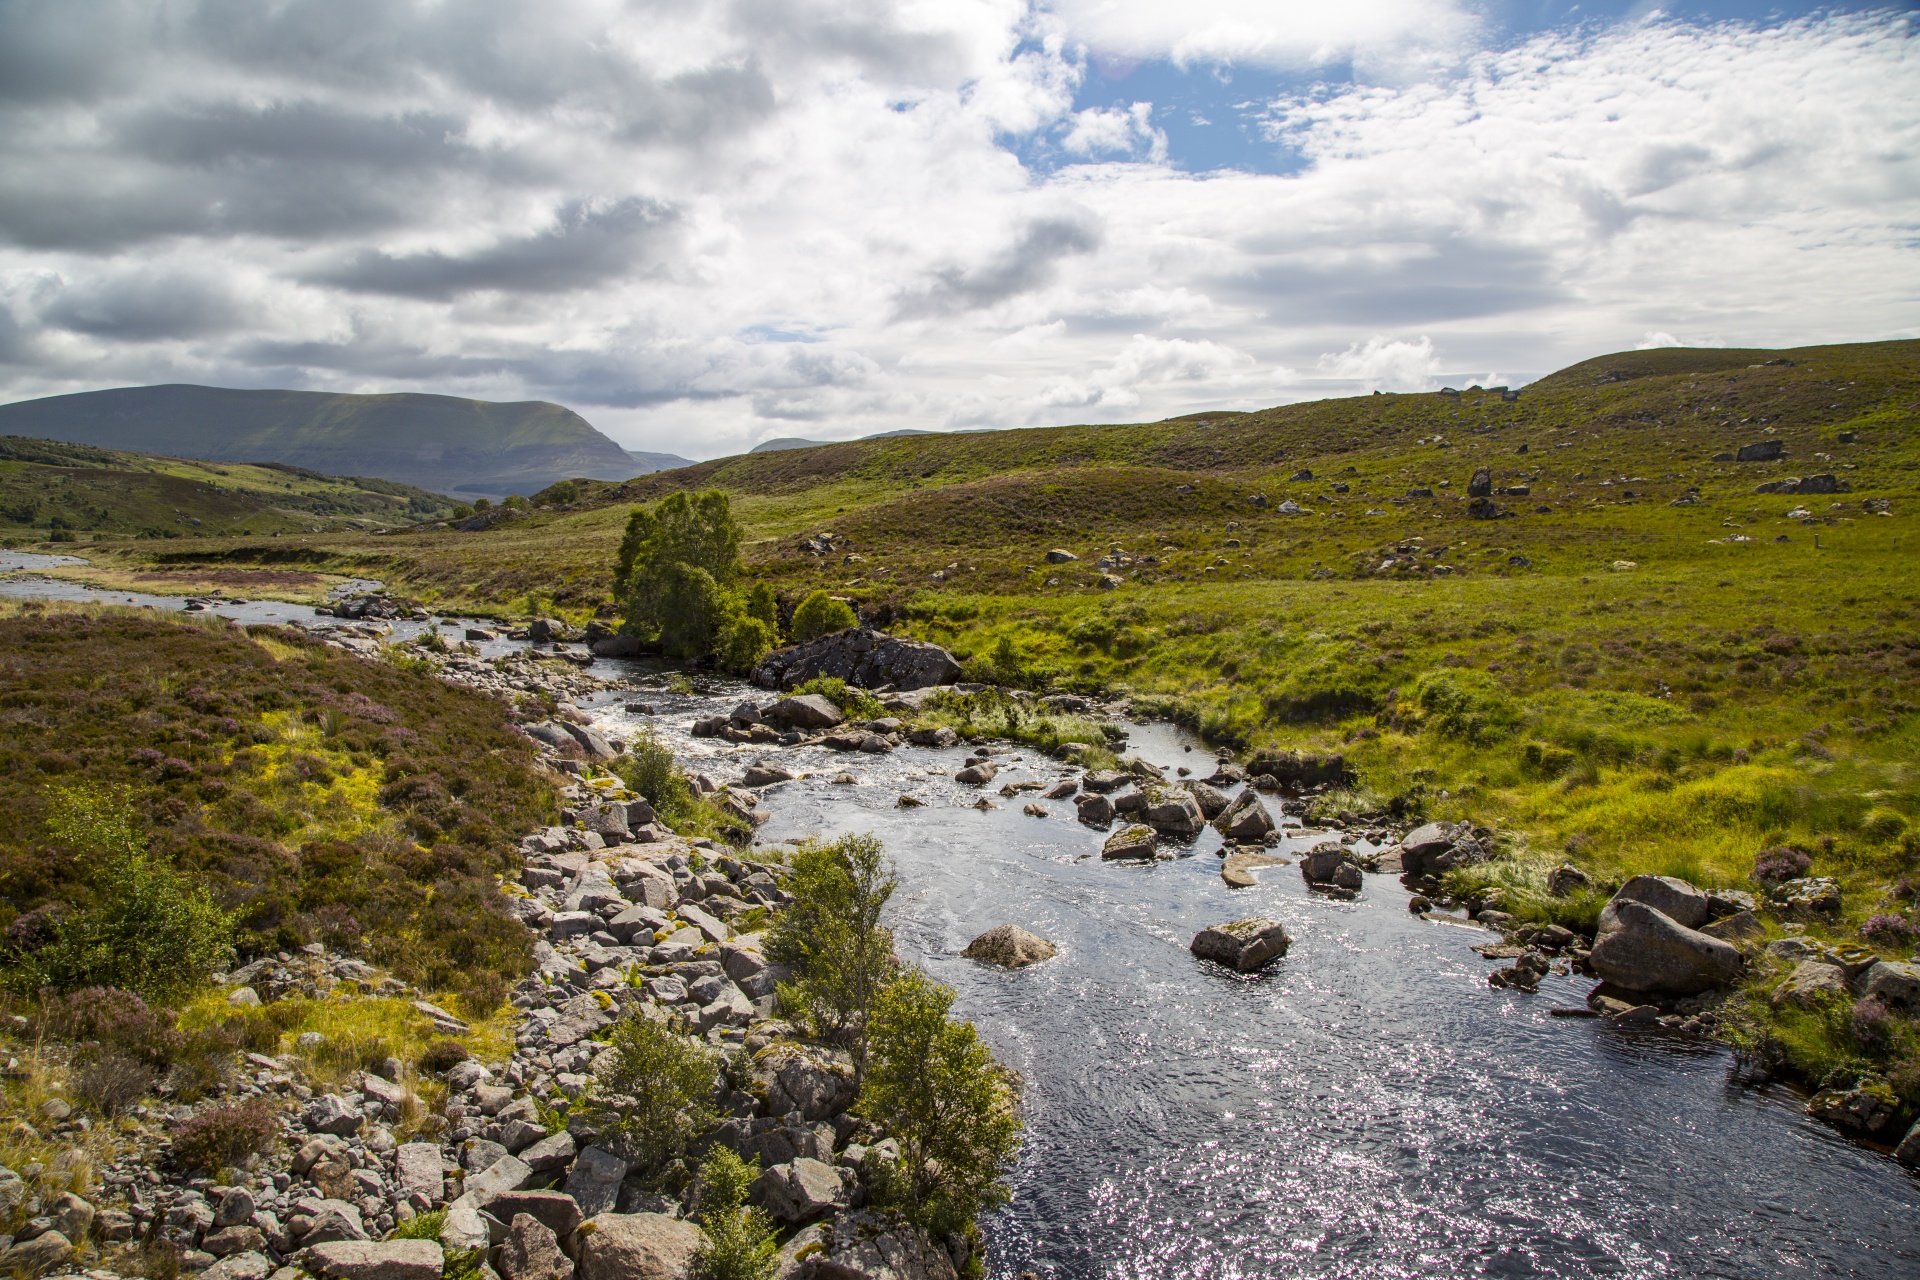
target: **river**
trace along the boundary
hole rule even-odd
[[[984,1220],[991,1276],[1066,1278],[1595,1276],[1770,1277],[1920,1275],[1920,1182],[1886,1157],[1809,1120],[1790,1091],[1733,1085],[1722,1046],[1659,1028],[1550,1018],[1550,1006],[1581,1003],[1590,982],[1550,975],[1536,996],[1488,988],[1481,930],[1413,917],[1393,876],[1371,876],[1355,902],[1310,895],[1293,866],[1268,869],[1254,889],[1228,889],[1209,832],[1176,859],[1145,866],[1101,863],[1099,834],[1075,823],[1070,802],[1050,802],[1043,820],[996,793],[1000,782],[1060,773],[1053,761],[1016,751],[986,793],[999,809],[970,808],[981,793],[950,781],[964,752],[912,749],[882,756],[733,748],[686,735],[693,717],[729,708],[745,691],[733,685],[690,696],[657,688],[596,698],[599,720],[624,736],[649,723],[693,766],[725,779],[761,753],[812,776],[767,789],[763,843],[863,830],[883,838],[902,881],[888,914],[899,952],[957,990],[956,1008],[1025,1079],[1026,1138],[1009,1203]],[[1203,925],[1254,914],[1282,919],[1295,940],[1288,954],[1262,977],[1240,978],[1193,959],[1186,944]],[[1055,942],[1059,957],[1011,974],[958,956],[977,933],[1010,921]],[[1133,750],[1161,766],[1211,770],[1209,753],[1175,728],[1133,726]],[[126,594],[0,578],[0,594],[127,602]],[[248,621],[311,620],[311,609],[265,602],[217,609]],[[600,662],[596,672],[645,677],[638,664]],[[654,717],[625,712],[630,699],[653,705]],[[133,598],[178,610],[178,599]],[[899,809],[903,792],[926,803]]]

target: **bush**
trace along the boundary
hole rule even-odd
[[[1878,946],[1898,946],[1911,942],[1918,933],[1912,921],[1903,916],[1889,913],[1875,913],[1861,926],[1860,935],[1863,940]]]
[[[1861,833],[1876,842],[1889,843],[1897,841],[1907,832],[1908,822],[1904,815],[1894,810],[1882,807],[1870,810],[1861,821]]]
[[[155,1083],[155,1072],[152,1066],[136,1057],[114,1050],[104,1050],[89,1056],[74,1076],[74,1092],[80,1100],[101,1115],[110,1118],[118,1115],[148,1093]]]
[[[834,599],[823,589],[815,589],[795,610],[792,627],[795,640],[802,643],[857,626],[859,621],[853,609],[845,601]]]
[[[729,617],[721,626],[714,645],[714,656],[721,669],[745,675],[750,672],[774,646],[778,638],[776,626],[760,618],[745,614]]]
[[[243,1162],[248,1156],[268,1150],[278,1133],[280,1125],[265,1100],[255,1099],[244,1102],[213,1107],[184,1122],[174,1131],[173,1150],[176,1161],[184,1168],[216,1172],[222,1168]]]
[[[857,1110],[898,1140],[903,1155],[897,1177],[880,1179],[881,1198],[938,1238],[966,1230],[983,1207],[1004,1202],[1009,1193],[1003,1178],[1018,1151],[1020,1125],[1009,1080],[970,1023],[947,1018],[955,994],[917,969],[907,969],[877,999],[868,1032],[871,1062]]]
[[[1415,685],[1415,699],[1426,715],[1425,725],[1441,736],[1482,746],[1507,737],[1520,723],[1519,709],[1490,675],[1462,669],[1445,669],[1426,672]]]
[[[385,1238],[389,1240],[437,1240],[444,1226],[448,1212],[445,1208],[418,1214],[413,1218],[396,1226]]]
[[[783,998],[802,1010],[822,1035],[853,1046],[856,1066],[865,1064],[865,1025],[879,991],[891,978],[895,964],[891,934],[878,923],[884,907],[898,883],[880,840],[870,835],[851,834],[829,844],[803,846],[793,855],[787,888],[795,900],[777,917],[768,945],[769,958],[794,966],[798,976]]]
[[[1811,857],[1806,853],[1790,846],[1780,846],[1761,851],[1756,857],[1752,875],[1755,880],[1769,884],[1782,882],[1804,876],[1811,866]]]
[[[728,1147],[716,1146],[699,1169],[698,1217],[703,1237],[695,1252],[695,1275],[702,1280],[771,1280],[779,1266],[775,1225],[761,1209],[745,1205],[746,1195],[758,1171],[758,1157],[747,1163]]]
[[[709,1125],[715,1114],[712,1102],[717,1073],[716,1064],[701,1046],[648,1018],[636,1015],[617,1024],[611,1036],[612,1068],[599,1069],[599,1079],[576,1107],[601,1134],[600,1139],[631,1161],[642,1177],[657,1176],[668,1164],[682,1156],[691,1138]]]
[[[442,1074],[461,1062],[468,1060],[471,1056],[467,1049],[457,1041],[442,1037],[429,1043],[418,1060],[418,1067],[423,1072],[436,1075]]]

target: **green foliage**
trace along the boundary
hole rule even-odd
[[[760,618],[745,614],[737,614],[727,619],[721,627],[714,645],[714,657],[721,669],[743,675],[751,672],[764,656],[775,647],[778,639],[777,628]]]
[[[852,1046],[857,1066],[865,1060],[867,1022],[879,992],[891,979],[895,968],[890,932],[880,925],[881,912],[898,883],[881,841],[871,835],[849,834],[831,843],[802,845],[791,858],[787,888],[795,898],[777,918],[767,946],[770,958],[795,967],[797,979],[782,999],[803,1011],[822,1035]]]
[[[417,1214],[412,1218],[397,1225],[384,1239],[390,1240],[437,1240],[445,1224],[448,1211],[444,1208]]]
[[[643,729],[624,754],[611,762],[610,767],[626,786],[651,804],[662,821],[679,834],[712,836],[720,833],[727,822],[713,804],[701,797],[679,767],[670,748],[656,737],[650,729]]]
[[[1426,715],[1426,726],[1439,735],[1483,746],[1509,736],[1520,722],[1519,709],[1494,680],[1485,673],[1454,669],[1439,669],[1422,674],[1415,687],[1415,700]]]
[[[758,1171],[758,1157],[748,1163],[728,1147],[716,1145],[699,1169],[698,1217],[703,1237],[695,1252],[695,1275],[702,1280],[770,1280],[778,1270],[778,1245],[775,1225],[762,1210],[745,1204],[747,1193]]]
[[[574,1108],[631,1160],[641,1176],[653,1176],[684,1153],[690,1139],[709,1125],[715,1115],[712,1098],[717,1076],[716,1063],[701,1046],[648,1018],[634,1015],[618,1023],[611,1034],[612,1066],[599,1072],[595,1084]]]
[[[793,618],[793,633],[795,641],[804,643],[826,635],[858,626],[858,619],[853,609],[842,600],[833,598],[822,588],[809,594],[796,609]]]
[[[671,562],[659,569],[653,595],[654,622],[665,654],[669,657],[683,659],[703,656],[713,649],[717,635],[729,620],[729,603],[716,578],[704,567],[683,562]]]
[[[971,1024],[947,1017],[955,994],[914,967],[903,971],[877,998],[869,1029],[870,1063],[858,1108],[899,1142],[902,1154],[899,1177],[885,1180],[881,1196],[937,1237],[965,1229],[983,1208],[1002,1202],[1010,1195],[1003,1179],[1017,1152],[1021,1127],[1009,1080]]]
[[[778,643],[781,625],[778,597],[773,587],[765,581],[755,581],[747,591],[743,603],[743,611],[745,615],[766,624],[773,642]]]
[[[713,656],[723,669],[745,674],[779,641],[778,601],[769,585],[759,582],[743,592],[733,588],[740,574],[741,528],[732,515],[727,496],[715,489],[696,494],[676,492],[651,511],[638,507],[632,510],[616,559],[612,591],[623,606],[628,629],[636,635],[659,638],[664,654],[678,660]]]
[[[795,687],[792,691],[795,695],[817,694],[827,698],[849,718],[870,720],[884,717],[887,713],[880,701],[866,690],[848,684],[840,677],[817,675]]]

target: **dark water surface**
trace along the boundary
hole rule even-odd
[[[1261,886],[1233,891],[1220,880],[1211,832],[1186,857],[1145,867],[1101,864],[1098,834],[1075,823],[1071,802],[1045,802],[1053,816],[1032,819],[995,790],[1005,780],[1058,775],[1061,767],[1031,753],[984,790],[999,810],[965,808],[981,793],[948,781],[963,753],[909,749],[884,757],[721,747],[683,737],[691,718],[732,702],[646,695],[677,750],[708,755],[722,778],[762,753],[812,777],[767,789],[765,842],[862,830],[884,838],[902,880],[889,916],[900,952],[958,990],[957,1008],[1026,1079],[1028,1133],[1010,1204],[985,1222],[993,1276],[1105,1277],[1434,1276],[1920,1276],[1920,1184],[1884,1155],[1851,1144],[1805,1118],[1792,1096],[1732,1086],[1724,1049],[1670,1032],[1548,1017],[1550,1006],[1581,1004],[1591,982],[1549,976],[1536,996],[1489,989],[1490,963],[1469,949],[1493,935],[1412,917],[1396,878],[1371,875],[1359,900],[1344,904],[1309,896],[1294,866],[1268,869]],[[1191,958],[1186,944],[1206,924],[1259,913],[1282,919],[1295,941],[1265,977],[1241,979]],[[1010,974],[957,955],[977,933],[1010,921],[1059,945],[1058,959]],[[1211,760],[1176,729],[1137,727],[1133,747],[1148,760],[1210,772]],[[894,807],[903,790],[928,802],[922,809]],[[1283,852],[1306,849],[1325,836],[1287,841]],[[639,718],[614,712],[609,720],[630,732]],[[843,769],[862,779],[856,787],[830,783]]]
[[[967,808],[981,793],[949,781],[963,753],[909,749],[878,758],[810,750],[763,753],[810,777],[766,790],[767,842],[862,830],[884,838],[902,879],[889,916],[900,952],[958,990],[957,1008],[1025,1078],[1027,1133],[1010,1204],[985,1221],[991,1275],[1061,1278],[1531,1276],[1920,1277],[1920,1179],[1807,1119],[1791,1095],[1730,1085],[1724,1049],[1662,1030],[1548,1018],[1551,1005],[1581,1003],[1589,983],[1549,976],[1536,996],[1489,989],[1490,964],[1469,949],[1492,935],[1412,917],[1395,878],[1371,875],[1359,900],[1343,904],[1309,896],[1293,866],[1268,869],[1259,887],[1231,891],[1220,879],[1212,832],[1181,858],[1144,867],[1101,864],[1098,834],[1076,824],[1070,802],[1044,802],[1052,816],[1035,820],[996,789],[1004,781],[1061,774],[1058,765],[1029,753],[985,790],[999,810]],[[649,691],[599,698],[610,726],[629,732],[650,722],[684,755],[724,780],[761,753],[686,737],[693,716],[727,708],[744,690],[704,698]],[[1244,980],[1192,959],[1186,944],[1203,925],[1259,913],[1284,920],[1295,943],[1265,976]],[[1058,944],[1057,959],[1010,974],[957,955],[980,931],[1011,921]],[[1199,745],[1164,725],[1136,728],[1133,748],[1152,761],[1210,771]],[[0,595],[129,602],[126,594],[16,578],[0,581]],[[249,622],[311,620],[307,608],[264,602],[217,608]],[[598,662],[596,674],[643,674],[636,664]],[[653,704],[657,719],[619,710],[629,698]],[[10,552],[0,570],[51,566]],[[133,602],[180,609],[180,600],[136,595]],[[1324,836],[1287,840],[1282,852],[1300,852]],[[897,809],[903,791],[927,804]]]

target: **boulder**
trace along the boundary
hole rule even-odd
[[[955,773],[954,780],[967,785],[983,785],[993,779],[997,774],[997,767],[987,760],[964,767]]]
[[[448,1251],[461,1251],[485,1247],[491,1242],[487,1219],[469,1197],[462,1195],[447,1206],[446,1216],[438,1236],[439,1243]]]
[[[1765,440],[1741,446],[1734,457],[1739,462],[1771,461],[1781,458],[1785,452],[1784,442],[1777,440]]]
[[[479,1208],[485,1208],[495,1197],[510,1191],[516,1191],[526,1186],[534,1176],[532,1168],[525,1161],[510,1155],[504,1155],[479,1172],[472,1174],[465,1179],[463,1198],[469,1199]]]
[[[571,1280],[575,1266],[562,1250],[557,1233],[533,1215],[522,1212],[511,1218],[506,1241],[499,1250],[497,1270],[502,1280]]]
[[[1547,881],[1548,892],[1554,897],[1565,897],[1589,885],[1590,879],[1583,871],[1569,864],[1563,864],[1548,874]]]
[[[1403,871],[1410,876],[1418,876],[1425,873],[1427,860],[1444,854],[1452,848],[1455,838],[1454,829],[1450,824],[1435,822],[1426,824],[1409,833],[1401,842]]]
[[[1144,813],[1145,821],[1158,832],[1177,837],[1188,837],[1198,834],[1206,825],[1205,816],[1195,796],[1188,791],[1177,787],[1168,788],[1154,787],[1147,794],[1147,802]]]
[[[1112,833],[1103,844],[1101,858],[1111,860],[1150,860],[1156,857],[1157,838],[1153,828],[1135,823],[1127,825]]]
[[[803,1158],[764,1169],[751,1185],[749,1200],[764,1209],[782,1226],[808,1222],[848,1206],[848,1191],[838,1171],[831,1165],[815,1159]]]
[[[764,689],[789,689],[817,676],[837,677],[856,687],[873,688],[889,685],[903,692],[954,683],[961,675],[960,666],[951,653],[933,644],[890,636],[870,628],[858,627],[774,651],[761,661],[753,675],[753,683]]]
[[[0,1267],[10,1273],[37,1276],[63,1265],[73,1256],[73,1245],[63,1234],[55,1230],[49,1230],[30,1240],[12,1245],[0,1253]]]
[[[1710,937],[1718,938],[1746,952],[1758,949],[1766,940],[1765,926],[1752,911],[1742,911],[1733,915],[1702,925],[1699,931]]]
[[[392,1240],[388,1241],[341,1241],[319,1244],[305,1250],[304,1269],[321,1280],[440,1280],[443,1263],[443,1250],[438,1242],[430,1240]]]
[[[263,1252],[242,1252],[227,1256],[200,1273],[200,1280],[265,1280],[276,1270],[275,1266]]]
[[[1235,853],[1229,855],[1223,860],[1221,874],[1223,881],[1232,888],[1254,887],[1259,882],[1254,872],[1259,869],[1273,866],[1286,865],[1288,859],[1262,853]]]
[[[1231,801],[1224,793],[1203,781],[1189,779],[1178,784],[1183,789],[1187,790],[1193,796],[1205,818],[1210,821],[1221,815],[1230,805]]]
[[[1194,937],[1189,948],[1195,956],[1217,962],[1243,973],[1255,972],[1286,953],[1291,940],[1281,922],[1262,918],[1250,918],[1208,927]]]
[[[1828,877],[1804,877],[1791,880],[1777,886],[1768,894],[1769,902],[1776,910],[1791,914],[1816,914],[1826,916],[1838,915],[1842,905],[1841,890],[1837,881]]]
[[[777,766],[756,762],[746,769],[743,775],[741,785],[751,788],[756,788],[793,780],[795,775],[789,771]]]
[[[1336,884],[1344,888],[1359,888],[1358,869],[1350,850],[1338,845],[1321,845],[1302,858],[1300,864],[1303,877],[1309,884]],[[1340,872],[1344,868],[1352,868],[1356,875],[1348,878],[1356,882],[1351,884],[1341,884]]]
[[[1082,777],[1081,785],[1089,793],[1107,793],[1119,790],[1132,782],[1135,778],[1131,773],[1117,770],[1089,772]]]
[[[578,1256],[580,1280],[686,1280],[691,1275],[695,1251],[703,1238],[699,1228],[689,1222],[659,1214],[622,1214],[602,1212],[583,1224]]]
[[[955,730],[945,726],[930,728],[916,728],[909,733],[908,739],[913,745],[941,749],[949,749],[958,745],[959,737]]]
[[[585,1218],[577,1203],[563,1192],[548,1190],[529,1190],[508,1193],[496,1198],[488,1207],[488,1213],[502,1222],[511,1223],[517,1216],[530,1216],[562,1239],[573,1232]]]
[[[576,1201],[583,1215],[590,1218],[608,1213],[617,1205],[620,1185],[629,1166],[626,1160],[601,1147],[590,1146],[579,1154],[563,1187],[564,1193]]]
[[[437,1144],[422,1142],[414,1142],[400,1145],[395,1154],[395,1181],[402,1194],[419,1193],[432,1203],[438,1203],[445,1199],[445,1191],[441,1151]]]
[[[958,1272],[949,1252],[930,1239],[924,1232],[893,1215],[871,1212],[841,1214],[825,1225],[826,1249],[812,1256],[812,1280],[958,1280]]]
[[[1350,773],[1341,754],[1321,755],[1291,751],[1256,758],[1246,767],[1251,777],[1272,776],[1281,786],[1296,790],[1304,790],[1321,784],[1336,785],[1348,780]]]
[[[764,711],[765,718],[771,722],[801,731],[815,731],[833,728],[845,722],[843,714],[831,700],[820,694],[806,694],[783,698]]]
[[[973,940],[962,952],[964,957],[1010,969],[1017,969],[1054,957],[1058,950],[1052,943],[1013,924],[1003,924],[987,931]]]
[[[1105,829],[1112,822],[1115,811],[1113,803],[1106,795],[1096,794],[1081,794],[1075,800],[1078,821],[1090,826]]]
[[[1047,564],[1061,564],[1074,562],[1080,559],[1078,555],[1063,548],[1054,548],[1046,552],[1044,558]]]
[[[1614,906],[1621,901],[1637,901],[1653,907],[1687,929],[1698,929],[1712,917],[1710,897],[1685,881],[1673,877],[1637,875],[1622,885],[1601,913],[1596,937],[1604,937],[1619,927]]]
[[[1920,964],[1897,961],[1883,961],[1868,969],[1861,984],[1863,996],[1878,1000],[1890,1008],[1906,1013],[1910,1016],[1920,1015]]]
[[[561,1172],[567,1169],[573,1162],[576,1156],[576,1143],[571,1134],[563,1130],[539,1138],[516,1154],[537,1176]]]
[[[1904,1166],[1910,1169],[1920,1169],[1920,1121],[1916,1121],[1893,1151],[1894,1158]]]
[[[1244,843],[1260,841],[1276,829],[1276,822],[1257,793],[1250,788],[1238,795],[1215,820],[1213,825],[1228,839]]]
[[[858,1095],[851,1062],[837,1060],[824,1050],[795,1046],[772,1051],[761,1063],[766,1083],[768,1112],[779,1117],[797,1111],[805,1122],[817,1122],[845,1112]]]
[[[94,1205],[70,1191],[58,1196],[45,1210],[53,1220],[53,1228],[66,1236],[70,1240],[84,1240],[93,1224],[96,1214]],[[231,1226],[251,1222],[253,1207],[251,1196],[242,1189],[235,1189],[223,1196],[215,1216],[215,1225],[221,1227]],[[244,1213],[238,1216],[228,1216],[228,1204],[237,1199],[244,1207]]]
[[[1840,966],[1817,959],[1802,960],[1773,993],[1771,999],[1776,1006],[1788,1004],[1809,1007],[1827,998],[1850,998],[1851,994],[1845,970]]]
[[[342,1137],[350,1137],[358,1131],[364,1120],[362,1113],[336,1094],[322,1094],[308,1102],[302,1112],[302,1121],[310,1131]]]
[[[1597,940],[1588,961],[1601,979],[1631,990],[1689,995],[1726,986],[1740,979],[1745,964],[1737,948],[1685,926],[1656,908],[1634,899],[1615,898],[1608,909],[1614,912],[1615,929]]]

